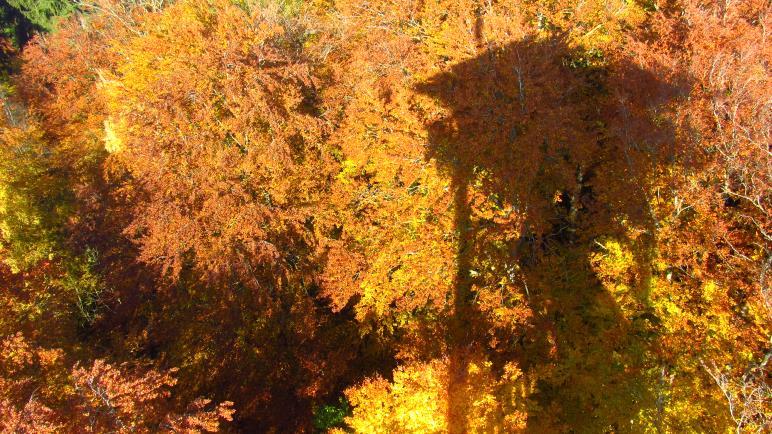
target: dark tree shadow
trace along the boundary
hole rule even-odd
[[[616,61],[599,52],[572,50],[562,36],[489,47],[477,57],[454,66],[417,87],[417,92],[437,99],[451,114],[428,125],[430,139],[425,158],[434,161],[451,180],[454,197],[454,219],[458,240],[453,310],[447,341],[450,361],[449,404],[448,416],[451,432],[467,432],[466,373],[470,360],[482,357],[492,361],[499,370],[507,361],[516,361],[524,371],[539,372],[541,378],[530,398],[531,406],[527,432],[553,431],[594,432],[629,430],[630,419],[643,408],[655,408],[656,395],[643,375],[656,366],[655,356],[657,320],[650,311],[646,290],[632,290],[630,295],[639,305],[634,318],[595,277],[589,257],[603,247],[597,240],[625,237],[626,228],[637,227],[646,233],[635,242],[641,245],[656,227],[645,185],[653,172],[677,156],[673,128],[665,122],[654,123],[654,109],[678,95],[683,87],[629,62]],[[512,282],[534,314],[517,334],[496,324],[478,300],[498,290],[503,300],[518,299],[501,282]],[[636,264],[644,274],[650,269],[646,249],[637,249]]]

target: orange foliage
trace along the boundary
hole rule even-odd
[[[194,400],[182,414],[166,413],[161,405],[170,394],[167,388],[176,385],[176,380],[171,376],[177,369],[162,372],[151,369],[145,372],[126,373],[128,367],[116,368],[99,359],[88,369],[76,366],[72,373],[76,392],[81,399],[78,408],[83,418],[89,423],[80,426],[88,432],[175,432],[194,433],[218,431],[220,420],[231,421],[233,412],[231,402],[224,402],[208,410],[209,400],[201,398]]]
[[[361,432],[638,432],[762,430],[770,428],[769,374],[772,174],[770,160],[769,2],[759,0],[654,2],[600,1],[370,1],[260,2],[249,0],[90,0],[54,34],[36,37],[24,50],[0,137],[0,244],[0,259],[14,270],[0,269],[2,342],[0,412],[8,431],[215,432],[238,411],[234,429],[291,432],[343,428]],[[344,394],[353,408],[323,406]],[[97,360],[87,368],[66,369],[78,360]],[[136,361],[112,366],[101,358],[105,351],[117,361]],[[200,394],[230,400],[216,406]],[[324,409],[337,420],[319,422]]]

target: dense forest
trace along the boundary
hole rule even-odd
[[[772,83],[772,2],[763,0],[1,0],[0,42],[0,429],[2,433],[758,433],[772,431]]]

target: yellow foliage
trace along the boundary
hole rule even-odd
[[[440,359],[429,362],[404,365],[394,370],[391,383],[380,377],[367,380],[358,386],[347,390],[346,394],[353,407],[353,414],[346,419],[347,424],[357,433],[443,433],[448,431],[449,391],[449,359]],[[535,385],[527,380],[515,363],[507,363],[500,377],[495,376],[490,361],[477,361],[467,363],[465,380],[461,400],[465,403],[462,411],[466,420],[467,433],[507,433],[523,431],[526,423],[526,398]]]

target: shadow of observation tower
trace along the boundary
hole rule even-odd
[[[567,425],[588,427],[602,405],[587,387],[598,387],[633,402],[632,394],[641,394],[636,400],[653,404],[655,400],[642,378],[625,377],[608,361],[600,360],[589,346],[604,345],[605,336],[635,335],[638,326],[656,330],[656,320],[635,325],[590,270],[588,257],[596,250],[599,237],[624,236],[626,224],[654,230],[655,223],[644,185],[653,170],[675,158],[673,129],[668,125],[651,123],[650,108],[676,95],[679,89],[635,65],[609,61],[599,52],[572,49],[561,35],[489,47],[476,57],[453,66],[416,87],[417,92],[438,100],[450,114],[430,123],[426,158],[435,162],[451,181],[457,249],[452,315],[446,336],[449,355],[448,419],[451,433],[467,433],[466,408],[467,371],[470,360],[483,357],[500,367],[508,361],[517,361],[522,368],[563,369],[574,363],[599,380],[593,384],[569,384],[541,383],[530,400],[558,409]],[[518,333],[498,326],[478,299],[503,289],[501,282],[511,282],[534,315]],[[644,337],[621,338],[607,344],[634,363],[646,364],[640,348],[654,349],[657,340],[651,332]],[[625,422],[640,409],[632,405],[616,411],[602,427]],[[648,256],[635,257],[641,269],[647,269]],[[645,307],[646,290],[632,294]],[[540,430],[533,420],[529,414],[529,430]],[[601,319],[592,312],[604,312]]]

